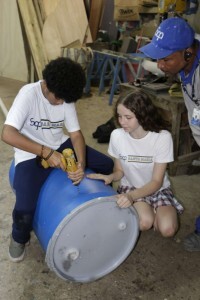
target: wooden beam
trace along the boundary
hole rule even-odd
[[[93,41],[95,41],[97,39],[97,35],[99,28],[100,22],[102,15],[103,8],[104,2],[103,0],[92,0],[90,11],[89,24],[90,29]]]
[[[25,30],[30,48],[34,63],[38,79],[42,79],[42,71],[47,63],[48,63],[48,60],[43,41],[36,13],[33,4],[32,0],[18,0],[19,9],[21,14],[23,23],[25,28]]]
[[[33,2],[34,6],[38,21],[39,27],[42,34],[43,25],[44,23],[42,13],[40,9],[39,1],[37,0],[33,0]]]

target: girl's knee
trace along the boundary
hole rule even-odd
[[[158,229],[162,236],[165,237],[172,237],[176,234],[178,227],[176,224],[162,224]]]
[[[178,223],[177,214],[175,208],[171,206],[162,206],[157,209],[157,212],[154,224],[155,229],[160,232],[163,237],[173,237],[176,233],[178,229]]]
[[[152,228],[153,224],[153,219],[150,217],[144,217],[146,218],[141,218],[140,221],[140,230],[142,231],[146,231]]]

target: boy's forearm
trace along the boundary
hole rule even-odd
[[[15,128],[9,125],[4,125],[1,138],[4,142],[14,147],[22,150],[28,152],[35,154],[40,156],[42,151],[42,145],[41,145],[38,143],[31,140],[23,135]],[[47,155],[51,149],[47,147],[45,147],[43,151],[44,156],[48,156]]]
[[[85,141],[83,136],[81,132],[79,131],[75,133],[70,135],[71,140],[74,148],[78,162],[80,163],[84,170],[85,167],[85,163],[86,149]]]

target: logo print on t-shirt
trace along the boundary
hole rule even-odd
[[[153,161],[153,157],[151,156],[140,156],[132,155],[128,155],[128,162],[132,162],[143,163],[152,163]]]
[[[51,122],[51,121],[46,119],[42,119],[39,121],[35,121],[32,117],[30,120],[30,126],[32,126],[36,127],[36,130],[38,130],[38,128],[45,129],[52,129],[63,128],[63,120],[55,122]]]

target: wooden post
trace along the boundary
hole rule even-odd
[[[36,13],[33,4],[32,0],[18,0],[18,3],[23,22],[24,24],[25,30],[30,48],[34,63],[38,78],[42,80],[42,71],[45,66],[48,62],[48,60],[44,46],[41,33],[38,22]]]

